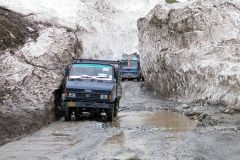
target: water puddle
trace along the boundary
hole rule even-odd
[[[125,128],[132,128],[146,126],[159,127],[163,127],[162,131],[171,133],[180,132],[185,132],[190,131],[195,128],[198,122],[196,121],[191,120],[187,117],[183,115],[170,111],[160,111],[158,112],[125,112],[121,114],[121,111],[118,116],[117,118],[116,116],[116,122],[114,122],[110,124],[112,127],[116,127],[120,128],[124,127]]]
[[[122,130],[119,133],[107,138],[102,145],[104,149],[104,153],[109,151],[113,152],[114,148],[116,152],[120,150],[124,152],[121,148],[131,148],[135,155],[141,154],[146,155],[152,154],[158,156],[159,151],[163,151],[165,150],[168,154],[168,159],[175,159],[175,153],[178,147],[179,140],[184,142],[185,138],[183,132],[190,131],[195,128],[198,122],[191,120],[186,116],[170,111],[160,111],[156,112],[144,111],[138,112],[119,112],[119,114],[116,118],[116,122],[109,123],[110,126],[119,128]],[[175,134],[180,132],[180,134]]]

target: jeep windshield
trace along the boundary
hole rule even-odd
[[[98,79],[110,81],[113,80],[112,67],[113,66],[101,64],[90,64],[88,63],[84,64],[80,63],[82,64],[73,64],[70,73],[70,78],[72,79],[76,78],[85,79],[92,79],[90,80]]]

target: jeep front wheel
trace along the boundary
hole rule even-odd
[[[65,116],[65,121],[70,121],[71,119],[71,110],[68,106],[66,109],[65,107],[65,113],[64,118]]]
[[[107,112],[107,120],[108,122],[112,122],[114,117],[114,108],[112,107],[110,107]]]
[[[119,104],[119,100],[116,100],[114,104],[114,116],[117,116],[118,114]]]

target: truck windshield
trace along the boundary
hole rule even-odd
[[[73,64],[70,73],[70,78],[80,78],[85,79],[83,78],[89,79],[89,78],[105,80],[112,80],[113,75],[112,72],[112,66],[99,64]]]
[[[128,64],[128,60],[122,60],[121,63],[122,61],[122,66],[125,67],[137,67],[138,65],[138,60],[130,60],[130,64]]]

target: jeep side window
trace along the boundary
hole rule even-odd
[[[112,73],[112,68],[110,68],[109,71],[108,77],[112,79],[113,71]]]

